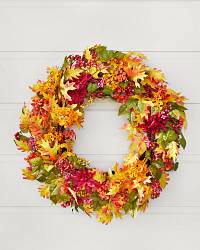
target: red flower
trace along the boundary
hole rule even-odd
[[[165,131],[167,130],[166,125],[166,124],[169,120],[169,111],[170,110],[166,109],[154,115],[148,115],[148,118],[144,118],[144,123],[139,125],[138,124],[138,128],[144,129],[142,130],[146,132],[148,132],[147,133],[155,135],[155,133],[159,132],[161,129]]]
[[[73,78],[73,80],[72,80],[75,84],[73,85],[77,88],[74,90],[72,90],[68,91],[69,96],[71,97],[71,101],[68,102],[71,104],[76,104],[80,105],[84,103],[85,98],[87,94],[87,86],[92,77],[90,74],[84,73],[77,78]]]
[[[90,193],[95,190],[100,186],[100,183],[97,181],[93,179],[94,173],[94,172],[89,169],[81,169],[77,170],[77,169],[74,171],[72,171],[65,176],[65,183],[66,187],[69,187],[72,182],[73,187],[73,191],[77,192],[83,189],[85,189],[87,193]]]

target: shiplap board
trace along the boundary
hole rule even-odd
[[[177,211],[177,207],[182,207],[184,212],[186,207],[194,207],[200,212],[200,198],[199,194],[200,186],[199,178],[200,172],[200,156],[179,156],[179,169],[175,172],[171,172],[169,184],[161,194],[160,198],[150,201],[150,209],[153,208],[154,212],[163,212],[159,207],[174,207],[175,211]],[[0,207],[5,206],[50,206],[50,201],[40,197],[38,192],[39,182],[33,182],[22,179],[21,169],[26,166],[26,164],[22,156],[0,156],[0,174],[1,178],[0,187],[1,192]],[[120,162],[120,156],[116,157],[112,155],[87,155],[87,159],[91,160],[91,166],[106,170],[112,167],[116,160]],[[192,179],[192,182],[188,188],[188,179]],[[5,193],[4,187],[9,187],[11,184],[12,188],[7,188]],[[115,158],[115,161],[112,159]]]
[[[17,52],[13,53],[9,52],[0,52],[0,74],[3,78],[0,85],[0,103],[11,103],[30,102],[30,98],[32,94],[31,90],[28,87],[37,82],[38,79],[45,80],[47,76],[47,66],[61,66],[65,56],[73,52],[65,51],[67,52]],[[193,91],[199,87],[199,78],[197,77],[200,63],[200,52],[196,53],[192,52],[145,52],[145,54],[148,58],[147,64],[157,68],[162,69],[165,73],[170,87],[180,92],[188,98],[188,102],[196,103],[200,103],[200,96],[198,91]],[[75,53],[80,54],[80,51]]]
[[[191,1],[171,2],[166,1],[162,2],[155,1],[113,2],[88,2],[78,3],[68,2],[64,3],[38,2],[30,4],[23,3],[21,4],[14,3],[10,4],[5,1],[0,4],[0,27],[1,33],[0,46],[0,50],[15,51],[31,50],[38,51],[67,50],[81,50],[85,47],[93,43],[103,43],[113,48],[124,50],[147,50],[161,51],[165,50],[181,51],[185,50],[194,51],[200,50],[199,12],[200,2]]]
[[[195,213],[190,215],[181,213],[173,214],[157,214],[147,213],[138,217],[134,220],[127,215],[123,220],[117,219],[107,226],[102,225],[95,221],[95,218],[89,218],[85,215],[80,214],[68,215],[64,209],[60,208],[55,209],[43,208],[0,208],[0,230],[2,250],[39,250],[47,250],[72,249],[103,250],[118,250],[127,249],[152,250],[158,249],[167,250],[171,249],[176,250],[188,249],[193,250],[199,250],[199,225],[200,215]]]
[[[85,113],[85,118],[84,127],[77,131],[77,141],[74,148],[78,154],[123,154],[127,152],[129,143],[126,138],[127,138],[128,133],[121,128],[126,120],[126,116],[117,116],[118,109],[119,105],[109,100],[102,100],[91,105]],[[19,153],[16,148],[15,144],[13,142],[13,137],[16,131],[18,131],[19,117],[20,112],[23,105],[19,104],[0,104],[0,116],[2,118],[0,125],[0,147],[1,151],[0,154],[15,154]],[[200,154],[200,148],[197,146],[200,140],[199,128],[200,120],[200,104],[191,104],[187,105],[188,109],[187,113],[188,123],[188,128],[185,133],[187,140],[187,148],[181,153],[186,154]]]

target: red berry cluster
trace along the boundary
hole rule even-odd
[[[151,196],[152,199],[154,199],[160,196],[160,194],[162,190],[162,189],[158,180],[154,179],[151,184],[152,191]]]

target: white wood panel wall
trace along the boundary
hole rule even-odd
[[[2,0],[0,4],[0,177],[0,250],[46,250],[77,249],[90,250],[94,249],[115,250],[131,249],[146,250],[171,250],[200,250],[199,238],[200,232],[200,149],[199,145],[200,139],[199,127],[200,121],[200,89],[199,85],[200,49],[200,1],[130,1],[104,2],[62,1],[58,2],[49,0],[41,2],[32,0],[15,2]],[[22,154],[17,151],[12,141],[13,135],[18,128],[18,116],[24,101],[30,102],[31,93],[28,87],[37,80],[45,78],[47,65],[61,65],[64,56],[68,53],[80,53],[85,47],[96,43],[102,43],[113,49],[142,51],[149,57],[149,64],[161,68],[166,74],[170,86],[180,91],[189,98],[187,102],[188,112],[188,129],[185,134],[188,142],[186,150],[179,156],[180,166],[177,172],[171,174],[169,184],[159,199],[152,201],[147,212],[134,220],[127,216],[122,220],[115,220],[108,226],[102,225],[82,214],[72,214],[70,210],[50,205],[49,201],[40,198],[37,192],[37,183],[28,182],[21,178],[21,170],[25,165]],[[75,147],[78,153],[87,157],[93,165],[105,169],[109,168],[116,161],[120,162],[127,149],[126,132],[120,130],[125,118],[117,118],[117,105],[109,101],[99,101],[90,107],[86,114],[86,120],[84,129],[78,131],[78,141]]]

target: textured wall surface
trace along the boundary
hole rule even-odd
[[[200,250],[199,238],[200,230],[200,146],[200,134],[198,130],[200,122],[200,95],[199,78],[200,56],[200,1],[133,1],[125,2],[121,1],[104,3],[96,1],[91,2],[77,1],[38,1],[31,0],[27,1],[0,1],[0,250],[58,250],[65,249],[100,250],[122,250],[126,249],[151,250]],[[180,164],[177,172],[171,174],[170,183],[157,200],[152,201],[146,213],[140,215],[134,220],[127,216],[122,220],[115,220],[106,227],[82,214],[72,214],[70,209],[63,209],[57,206],[51,206],[48,200],[41,199],[37,192],[38,184],[22,180],[21,170],[25,165],[23,158],[23,154],[17,151],[13,142],[13,135],[18,128],[18,116],[24,101],[29,102],[31,94],[28,86],[38,80],[46,78],[46,65],[61,65],[64,56],[68,53],[80,53],[83,48],[95,43],[102,43],[113,49],[142,51],[149,57],[149,64],[162,69],[166,74],[170,86],[180,91],[189,98],[187,102],[188,112],[188,129],[185,134],[188,142],[186,150],[179,156]],[[111,102],[101,101],[91,106],[86,113],[85,127],[78,132],[78,141],[75,147],[77,152],[87,157],[93,165],[107,170],[116,161],[120,162],[128,147],[126,140],[126,133],[120,129],[125,119],[117,117],[117,105]]]

